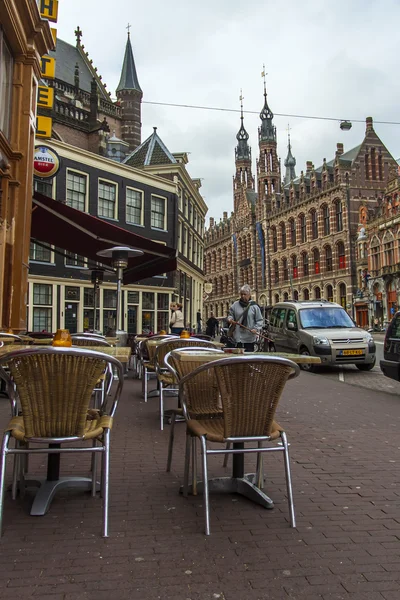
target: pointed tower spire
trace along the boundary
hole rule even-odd
[[[295,168],[296,164],[296,160],[291,152],[290,133],[290,129],[289,124],[287,129],[288,133],[288,153],[286,158],[284,162],[284,166],[286,167],[284,182],[285,185],[289,183],[296,178]]]
[[[122,125],[121,136],[124,142],[129,143],[129,150],[132,151],[141,144],[141,104],[143,94],[138,81],[131,42],[130,35],[130,24],[127,25],[128,33],[123,64],[121,74],[120,81],[116,91],[117,98],[121,107],[121,115]]]
[[[241,125],[236,137],[238,143],[235,149],[235,160],[236,172],[234,178],[234,207],[236,212],[243,197],[243,190],[255,190],[255,183],[251,167],[251,149],[248,144],[249,136],[244,126],[243,105],[243,95],[241,89],[239,98],[241,105]]]
[[[264,82],[264,104],[263,108],[260,113],[260,117],[262,124],[259,133],[259,139],[261,140],[276,141],[276,130],[272,123],[274,115],[268,105],[267,99],[266,82],[266,78],[265,65],[263,65],[263,70],[262,75]]]
[[[242,89],[240,96],[241,108],[241,126],[235,138],[239,141],[235,151],[235,156],[236,160],[251,160],[251,150],[248,144],[249,135],[245,129],[244,125],[243,106],[243,100]]]

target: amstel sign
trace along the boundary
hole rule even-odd
[[[60,159],[56,151],[51,148],[43,145],[39,145],[35,146],[34,159],[34,175],[37,177],[48,179],[55,177],[60,167]]]

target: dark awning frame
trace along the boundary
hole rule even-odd
[[[128,267],[124,272],[124,284],[134,283],[140,280],[167,272],[177,270],[177,250],[160,244],[94,216],[75,209],[61,202],[35,192],[33,198],[31,238],[38,240],[87,258],[95,263],[99,262],[112,266],[112,259],[98,257],[96,252],[115,246],[127,246],[143,250],[143,256],[130,258],[128,262]]]

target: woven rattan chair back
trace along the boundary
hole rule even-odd
[[[271,434],[276,409],[287,380],[299,374],[299,367],[291,361],[280,357],[247,357],[243,356],[210,363],[209,368],[203,372],[203,376],[215,376],[219,390],[224,419],[224,438],[268,436]],[[203,402],[196,397],[190,409],[197,411]]]
[[[6,359],[10,374],[14,382],[24,418],[25,438],[51,438],[84,437],[88,408],[94,388],[105,368],[105,362],[99,353],[82,354],[83,350],[65,349],[46,349],[31,349],[11,353]]]
[[[26,342],[19,336],[15,334],[6,333],[0,332],[0,340],[4,342],[3,343],[8,341],[12,341],[12,344],[25,344]]]
[[[157,364],[162,369],[166,367],[164,360],[167,354],[175,349],[179,348],[196,347],[207,348],[211,348],[215,349],[215,345],[211,342],[199,339],[193,338],[186,339],[178,338],[172,338],[164,342],[157,346],[154,359],[155,364]]]
[[[158,336],[153,336],[141,342],[144,348],[143,354],[147,356],[150,363],[154,366],[154,361],[157,345],[148,343],[156,340],[160,340],[160,341],[172,339],[178,339],[169,335],[160,335]]]
[[[87,335],[81,336],[71,336],[73,346],[81,346],[85,347],[92,346],[106,346],[110,347],[111,345],[104,339],[100,337],[92,337]]]

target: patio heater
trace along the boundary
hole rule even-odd
[[[129,247],[117,246],[97,252],[97,255],[104,258],[111,258],[113,267],[117,273],[117,292],[116,315],[116,336],[118,339],[118,345],[122,346],[126,345],[127,339],[127,332],[122,330],[122,287],[123,271],[128,265],[128,259],[136,256],[140,256],[144,254],[143,251]]]
[[[101,284],[104,280],[104,276],[105,268],[97,266],[89,269],[91,274],[91,282],[94,287],[93,291],[94,295],[93,302],[94,315],[93,322],[93,331],[94,333],[100,329],[96,326],[99,325],[97,315],[97,294]],[[88,269],[82,269],[80,273],[88,274]]]

